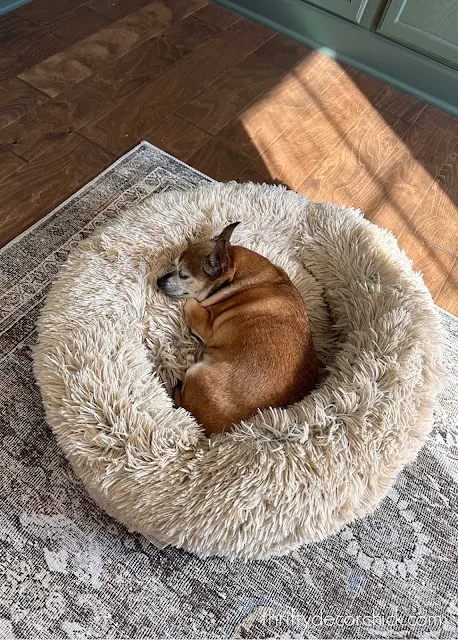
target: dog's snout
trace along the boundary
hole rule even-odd
[[[159,289],[163,289],[168,279],[170,278],[171,274],[169,273],[157,279],[157,285]]]

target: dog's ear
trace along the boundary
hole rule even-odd
[[[228,242],[230,242],[230,239],[234,230],[240,223],[241,222],[234,222],[229,225],[222,231],[220,235],[215,238],[216,242],[217,241],[221,239],[225,239]]]
[[[219,278],[230,267],[231,263],[230,247],[229,242],[226,238],[219,236],[216,240],[214,250],[205,258],[204,267],[204,272],[208,275],[214,278]]]

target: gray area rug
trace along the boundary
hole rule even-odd
[[[151,193],[176,188],[188,188],[208,178],[144,142],[0,253],[0,396],[2,441],[0,499],[0,638],[270,638],[458,638],[458,319],[440,311],[444,332],[444,357],[450,376],[437,408],[435,429],[415,463],[409,466],[376,512],[321,543],[308,546],[286,558],[247,564],[216,559],[201,560],[176,548],[157,549],[140,536],[131,534],[99,510],[91,501],[60,452],[45,421],[40,396],[33,380],[31,354],[36,319],[51,281],[70,249],[107,219]]]

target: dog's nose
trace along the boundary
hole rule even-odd
[[[167,281],[170,276],[170,274],[165,274],[165,275],[157,279],[157,286],[162,290]]]

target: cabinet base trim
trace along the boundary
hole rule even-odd
[[[403,46],[383,36],[308,4],[302,0],[216,0],[218,4],[267,26],[326,54],[339,61],[354,67],[377,78],[386,83],[453,115],[458,118],[458,70],[436,61]]]

